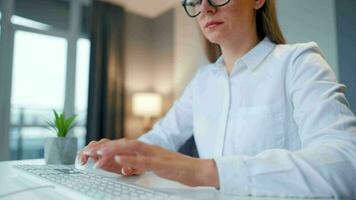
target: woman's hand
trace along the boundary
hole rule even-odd
[[[102,139],[99,141],[92,141],[83,149],[79,152],[78,159],[81,165],[85,165],[90,157],[95,163],[94,167],[104,169],[104,170],[120,174],[127,176],[135,175],[136,174],[140,174],[140,172],[139,171],[129,167],[123,167],[116,162],[115,163],[114,156],[108,157],[107,155],[105,160],[106,160],[104,164],[99,164],[101,163],[97,161],[100,160],[102,156],[101,156],[96,153],[99,148],[101,148],[111,141],[107,139]]]
[[[95,147],[89,148],[90,144],[83,152],[90,151],[90,154],[96,158],[96,164],[100,167],[112,162],[114,157],[118,167],[119,166],[128,169],[130,168],[139,173],[146,171],[151,171],[161,177],[180,182],[190,186],[209,186],[218,187],[219,185],[217,171],[214,160],[193,158],[182,154],[170,151],[155,145],[151,145],[135,140],[120,139],[118,140],[99,142]],[[85,152],[84,155],[88,155]]]

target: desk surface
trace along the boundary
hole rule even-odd
[[[213,188],[207,187],[200,187],[194,188],[183,185],[179,183],[161,178],[152,173],[146,173],[142,175],[133,177],[123,177],[119,175],[102,171],[93,170],[93,172],[115,179],[120,179],[125,181],[131,183],[175,194],[183,195],[184,196],[195,199],[202,199],[206,200],[213,199],[225,199],[248,200],[288,200],[284,198],[273,198],[251,197],[237,197],[222,195]],[[44,160],[34,160],[12,161],[0,162],[0,195],[39,185],[39,184],[30,179],[24,178],[20,175],[16,169],[11,166],[21,164],[44,164]],[[56,191],[56,188],[47,188],[44,189],[19,193],[5,198],[0,198],[2,200],[17,199],[15,200],[30,199],[49,199],[53,200],[60,199],[72,199],[72,198]]]

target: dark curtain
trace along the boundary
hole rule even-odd
[[[199,156],[196,145],[194,136],[193,136],[187,140],[182,146],[182,147],[178,148],[180,149],[177,151],[181,153],[189,156],[198,158]]]
[[[99,1],[93,1],[91,21],[91,31],[90,35],[91,45],[90,71],[89,84],[88,116],[87,117],[87,142],[94,140],[98,140],[102,138],[114,139],[123,137],[124,133],[124,62],[123,58],[124,14],[123,8],[107,3]]]

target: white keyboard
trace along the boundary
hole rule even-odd
[[[67,188],[75,191],[87,196],[93,199],[98,199],[102,200],[111,199],[140,200],[141,199],[174,200],[183,199],[183,198],[169,194],[142,187],[121,182],[114,180],[81,170],[59,165],[15,165],[16,168],[23,170],[31,174],[51,182],[58,184]]]

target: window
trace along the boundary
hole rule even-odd
[[[84,147],[85,143],[86,129],[87,105],[88,101],[89,73],[90,49],[90,41],[85,38],[80,38],[77,42],[77,60],[76,64],[77,68],[76,76],[75,103],[75,112],[78,116],[77,121],[78,121],[77,125],[74,130],[74,133],[78,139],[79,147]]]
[[[2,5],[3,1],[2,3],[3,0],[0,0],[0,37],[1,35],[1,28],[2,14]]]
[[[60,108],[62,109],[64,98],[65,75],[66,63],[67,43],[66,39],[57,37],[22,31],[15,31],[15,39],[13,65],[12,104],[14,106],[33,107]]]
[[[43,155],[43,146],[46,137],[53,136],[46,128],[46,120],[52,119],[52,109],[63,110],[63,105],[65,94],[65,79],[67,46],[67,42],[65,38],[51,36],[23,31],[15,31],[15,38],[13,64],[12,92],[11,105],[11,119],[12,127],[10,130],[10,141],[12,141],[10,146],[12,157],[17,159],[26,158],[35,158]]]
[[[51,26],[46,24],[45,24],[32,20],[18,16],[14,15],[13,17],[12,15],[11,22],[13,24],[23,26],[34,28],[34,29],[47,30],[51,29]]]
[[[45,25],[46,28],[64,31],[68,31],[69,27],[70,5],[71,1],[65,0],[16,0],[14,10],[14,15],[12,18],[12,23],[25,26],[29,26],[33,25],[32,22],[34,22],[38,25]],[[21,23],[25,20],[31,23]]]
[[[11,19],[7,18],[12,30],[6,31],[14,39],[8,43],[14,46],[11,55],[6,57],[12,65],[10,67],[12,72],[11,87],[10,129],[9,134],[11,159],[21,159],[44,158],[43,149],[46,138],[56,136],[53,132],[49,130],[46,121],[53,118],[53,109],[60,111],[69,110],[78,115],[77,125],[71,133],[78,138],[79,148],[85,145],[89,68],[90,44],[89,38],[90,8],[89,1],[65,0],[0,0],[0,21],[1,19],[1,2],[14,2],[13,9],[5,13],[10,13]],[[69,19],[75,16],[70,13],[71,11],[82,13],[79,20]],[[72,27],[79,27],[70,23],[74,21],[79,22],[80,31]],[[74,105],[74,110],[65,103],[65,99]],[[72,71],[76,71],[76,76],[66,76]],[[71,89],[75,89],[75,95],[69,95]],[[65,86],[75,83],[75,87],[69,88]],[[76,61],[70,53],[77,54]],[[80,4],[72,7],[78,10],[70,9],[72,4]],[[75,45],[69,45],[73,41],[77,41]],[[3,128],[0,123],[0,133]]]

